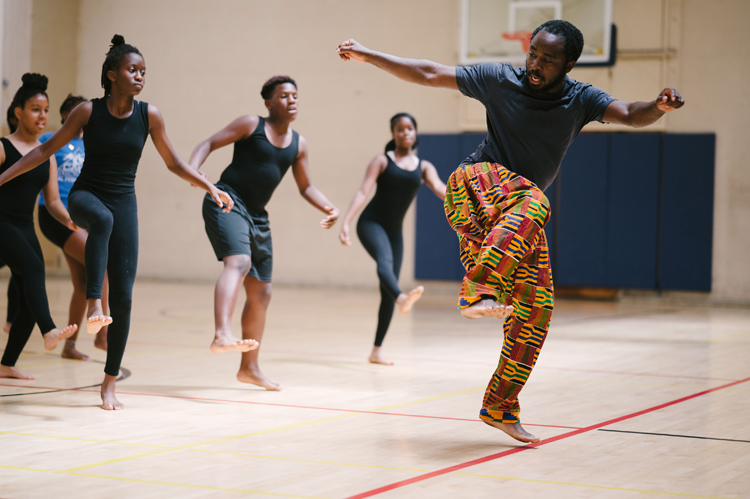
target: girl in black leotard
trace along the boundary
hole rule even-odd
[[[145,84],[145,61],[136,47],[125,44],[123,37],[116,34],[102,68],[101,81],[106,96],[79,105],[74,108],[62,128],[43,144],[32,151],[13,167],[0,176],[0,185],[41,163],[66,144],[83,128],[86,153],[82,170],[69,195],[69,208],[74,221],[89,232],[85,253],[88,309],[87,331],[93,334],[109,322],[107,360],[101,392],[104,410],[122,409],[123,405],[115,398],[115,383],[128,336],[133,286],[136,272],[138,247],[137,212],[134,183],[137,166],[148,134],[171,172],[208,191],[216,204],[228,211],[233,205],[231,198],[178,158],[166,134],[163,116],[154,106],[134,100]],[[111,318],[102,314],[101,293],[105,269],[109,276]]]
[[[265,377],[258,365],[258,346],[263,335],[266,313],[271,295],[272,253],[270,228],[265,207],[290,165],[301,196],[328,216],[319,223],[324,229],[331,228],[338,217],[339,211],[311,182],[309,175],[307,145],[305,139],[289,127],[297,114],[297,85],[290,77],[278,76],[267,81],[262,88],[261,95],[269,112],[269,118],[248,115],[236,119],[226,127],[198,145],[191,155],[190,164],[198,170],[211,152],[226,145],[234,144],[233,162],[225,169],[217,186],[231,193],[236,202],[231,213],[222,216],[208,200],[204,201],[203,212],[206,230],[217,258],[223,261],[224,267],[215,287],[215,337],[211,346],[211,352],[223,352],[231,349],[243,352],[237,379],[242,382],[255,384],[270,390],[280,390],[281,386]],[[240,287],[244,283],[247,299],[242,315],[242,341],[235,338],[230,331],[231,317]]]
[[[57,165],[53,160],[42,162],[35,168],[0,186],[0,260],[10,267],[18,299],[18,306],[10,328],[8,342],[0,364],[0,377],[35,379],[16,370],[15,364],[35,325],[38,324],[44,338],[45,350],[54,349],[60,340],[71,336],[78,328],[74,324],[62,330],[57,329],[50,315],[45,285],[44,259],[34,230],[33,213],[39,191],[42,190],[49,201],[49,211],[52,216],[72,230],[77,230],[59,197],[57,182]],[[13,101],[18,128],[14,133],[1,139],[0,166],[1,177],[26,154],[40,143],[38,139],[47,123],[49,107],[46,92],[47,78],[37,74],[24,74],[23,85],[16,94]]]
[[[9,280],[7,292],[7,301],[6,322],[3,328],[4,333],[9,333],[13,319],[18,308],[18,297],[12,277]],[[12,101],[6,113],[6,119],[11,135],[17,130],[18,121],[14,113],[15,110]],[[0,269],[6,265],[0,260]]]
[[[423,180],[439,198],[444,199],[446,186],[439,178],[435,167],[428,161],[418,159],[414,150],[418,144],[416,120],[408,113],[399,113],[391,119],[392,140],[387,144],[385,153],[374,157],[367,169],[365,179],[352,201],[344,218],[340,234],[342,244],[350,246],[349,224],[363,205],[377,182],[377,192],[360,217],[357,226],[357,233],[364,247],[377,263],[377,272],[380,283],[381,300],[374,346],[369,358],[369,362],[390,365],[394,363],[382,357],[381,346],[391,320],[395,305],[399,305],[402,314],[408,314],[412,306],[421,296],[424,289],[421,285],[407,294],[400,290],[398,283],[403,254],[402,221]]]

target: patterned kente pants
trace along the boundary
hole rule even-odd
[[[486,389],[480,416],[484,420],[508,423],[520,422],[518,395],[531,373],[547,334],[553,307],[553,288],[546,236],[543,229],[549,218],[549,200],[535,184],[497,164],[480,163],[471,165],[462,165],[450,176],[444,205],[447,218],[459,237],[461,261],[467,272],[463,280],[458,303],[459,309],[466,308],[486,297],[500,303],[513,306],[514,312],[504,320],[504,342],[499,364]]]

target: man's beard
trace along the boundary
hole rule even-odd
[[[551,88],[553,88],[560,84],[564,80],[566,76],[566,72],[561,72],[555,79],[548,83],[537,89],[528,84],[529,91],[536,96],[540,96],[541,97],[550,95],[548,91]],[[528,75],[531,74],[527,69],[527,84],[528,82]]]

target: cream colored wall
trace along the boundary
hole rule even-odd
[[[455,0],[316,2],[251,0],[187,1],[118,1],[82,0],[80,14],[78,84],[85,96],[99,96],[99,71],[112,34],[120,33],[143,52],[147,65],[147,84],[141,98],[159,107],[166,119],[168,133],[178,153],[186,160],[196,144],[241,114],[265,114],[259,92],[263,82],[273,74],[289,74],[299,82],[300,112],[294,128],[308,140],[313,183],[343,211],[358,187],[367,164],[389,139],[388,119],[398,111],[409,111],[417,117],[422,131],[458,131],[458,94],[452,91],[425,89],[403,83],[368,66],[340,62],[333,49],[348,36],[382,50],[454,63],[457,59],[458,5]],[[139,276],[214,279],[220,270],[204,232],[201,211],[203,194],[168,172],[150,143],[144,151],[136,183],[139,202],[140,244]],[[322,215],[300,198],[290,174],[286,177],[268,207],[274,235],[275,282],[375,285],[374,263],[358,242],[348,249],[339,244],[336,229],[324,231],[317,226]],[[231,158],[231,147],[211,155],[205,170],[215,180]],[[413,215],[407,222],[404,276],[413,276]]]

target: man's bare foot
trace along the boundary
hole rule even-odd
[[[3,325],[3,330],[6,334],[10,331],[12,324],[11,322],[6,322],[4,326]]]
[[[238,381],[245,383],[254,384],[262,387],[270,391],[278,391],[282,390],[283,386],[270,380],[258,369],[253,369],[246,367],[247,368],[242,368],[238,371],[237,376]]]
[[[105,377],[101,388],[102,408],[106,410],[120,410],[124,409],[124,405],[118,401],[115,395],[115,391],[116,377],[105,374]]]
[[[424,291],[424,286],[418,286],[409,292],[408,294],[402,293],[397,297],[396,302],[400,309],[400,313],[403,315],[407,315],[411,310],[415,302],[420,299]]]
[[[108,316],[102,315],[95,315],[87,318],[86,329],[87,333],[91,334],[95,334],[99,332],[103,327],[108,325],[112,323],[112,318]]]
[[[27,380],[34,380],[37,379],[33,376],[25,374],[18,370],[16,367],[0,365],[0,378],[9,378]]]
[[[76,341],[69,339],[65,341],[65,343],[61,355],[62,358],[77,360],[85,361],[89,359],[88,356],[78,351],[75,347]]]
[[[75,325],[70,325],[65,328],[61,330],[56,328],[51,330],[43,335],[44,341],[44,346],[45,350],[51,350],[55,349],[60,340],[66,339],[72,336],[77,330],[79,326]]]
[[[381,353],[381,347],[374,346],[372,351],[369,357],[369,361],[370,363],[386,365],[394,365],[393,361],[391,361],[383,357]]]
[[[260,343],[253,339],[239,339],[228,333],[221,333],[217,332],[213,341],[210,347],[210,351],[214,353],[222,353],[231,350],[236,350],[242,352],[246,352],[258,348]]]
[[[466,308],[461,310],[461,314],[465,317],[471,319],[475,319],[483,317],[491,317],[499,319],[503,319],[512,314],[513,312],[513,306],[500,304],[491,299],[484,299]]]
[[[94,342],[95,348],[102,350],[106,352],[108,347],[107,338],[107,327],[103,327],[96,335]]]
[[[504,432],[516,440],[526,443],[537,443],[541,441],[541,439],[525,431],[520,423],[502,423],[493,421],[489,421],[482,419],[483,422]]]

